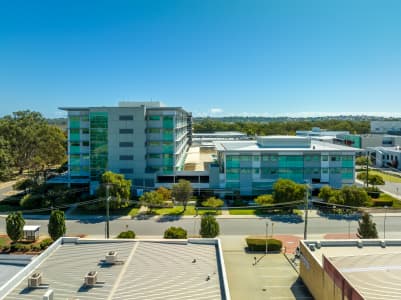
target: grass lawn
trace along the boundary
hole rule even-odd
[[[375,175],[379,175],[380,176],[386,181],[396,183],[401,183],[401,178],[396,176],[391,175],[384,173],[373,170],[369,170],[369,174]]]
[[[5,247],[3,246],[8,246],[10,243],[11,242],[9,238],[5,236],[0,236],[0,248]]]
[[[229,209],[229,214],[232,215],[255,215],[257,214],[257,210],[253,209]]]
[[[129,210],[128,215],[129,216],[136,216],[138,214],[139,208],[133,208]]]
[[[195,206],[191,205],[187,206],[185,211],[183,211],[184,207],[181,205],[177,206],[175,206],[171,208],[162,208],[153,210],[152,214],[156,215],[165,216],[167,215],[172,216],[195,215],[196,215],[196,213]],[[199,209],[198,212],[199,215],[209,214],[220,215],[222,211],[216,211],[212,209]]]

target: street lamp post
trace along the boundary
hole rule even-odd
[[[272,221],[271,228],[271,238],[273,238],[273,236],[274,224]]]
[[[109,216],[109,205],[110,201],[109,190],[109,184],[106,184],[106,239],[109,239],[110,235]]]
[[[386,239],[386,214],[388,206],[385,205],[384,207],[385,211],[384,218],[384,239]]]
[[[267,255],[268,251],[268,223],[266,220],[266,226],[265,241],[265,255]]]
[[[307,181],[305,181],[306,183],[306,194],[304,202],[305,217],[304,226],[304,240],[307,240],[307,232],[308,214],[308,206],[309,190],[309,186]]]

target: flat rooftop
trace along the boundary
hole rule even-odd
[[[385,240],[385,247],[380,240],[362,240],[362,247],[358,247],[358,240],[333,240],[331,241],[320,241],[321,247],[315,247],[315,250],[310,252],[322,266],[323,264],[323,256],[331,262],[344,278],[348,280],[353,287],[367,300],[374,299],[400,299],[401,291],[401,240]],[[304,243],[308,245],[313,244],[317,245],[318,241],[305,241]]]
[[[31,262],[32,256],[30,255],[18,255],[0,254],[0,287],[4,284],[12,277],[15,275]]]
[[[74,243],[71,239],[51,249],[49,253],[42,253],[47,256],[41,263],[20,279],[5,298],[0,295],[0,299],[35,299],[41,300],[48,289],[53,289],[55,299],[85,299],[89,300],[114,299],[227,299],[223,281],[224,267],[219,265],[219,253],[217,240],[201,240],[194,241],[178,240],[174,241],[168,240],[94,240],[76,239]],[[29,274],[39,272],[43,274],[42,285],[38,288],[28,288],[27,281]],[[97,271],[98,275],[95,286],[89,287],[84,285],[84,276],[91,271]],[[117,251],[119,263],[111,265],[105,262],[105,255],[111,251]]]
[[[184,166],[184,171],[203,171],[207,170],[207,165],[211,163],[215,160],[217,152],[214,148],[208,148],[196,146],[191,146],[188,150],[187,155],[185,159]]]
[[[244,141],[221,141],[215,142],[216,148],[219,151],[249,151],[266,152],[289,151],[330,151],[347,152],[351,152],[360,151],[360,149],[355,148],[351,147],[311,140],[309,147],[291,147],[287,146],[279,147],[281,146],[269,147],[261,147],[256,140],[248,140]],[[275,136],[271,138],[274,139],[276,144],[280,139],[285,141],[290,138],[286,136]],[[304,137],[291,137],[290,139],[295,141],[298,139],[300,140]]]

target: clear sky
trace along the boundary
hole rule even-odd
[[[0,0],[0,116],[19,110],[28,109],[42,112],[47,117],[64,116],[57,108],[61,106],[115,106],[121,100],[160,101],[170,106],[181,106],[197,115],[319,115],[347,113],[358,114],[364,113],[401,116],[401,1],[339,0],[184,0],[70,1],[10,1]]]

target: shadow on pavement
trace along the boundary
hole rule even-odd
[[[296,224],[301,223],[303,222],[303,218],[301,216],[294,214],[292,215],[275,215],[269,216],[270,220],[275,222],[292,223]]]

